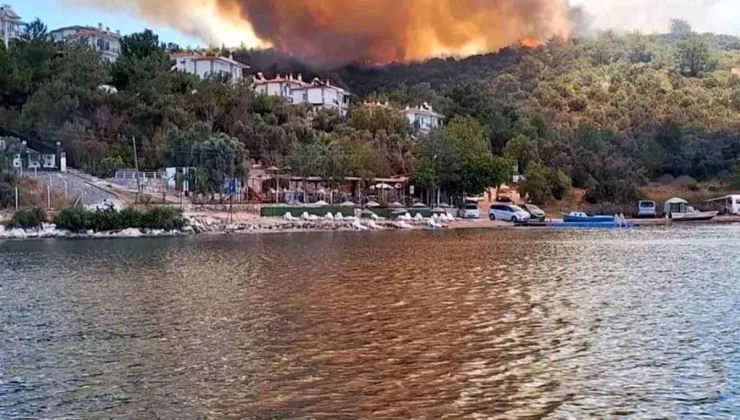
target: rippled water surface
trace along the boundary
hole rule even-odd
[[[466,231],[361,234],[345,233],[84,241],[0,242],[0,418],[136,418],[187,419],[220,418],[701,418],[731,418],[740,414],[740,227],[702,227],[610,232]]]

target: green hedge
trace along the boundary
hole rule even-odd
[[[27,210],[22,210],[15,212],[11,220],[7,223],[7,227],[11,229],[17,228],[24,229],[39,228],[47,219],[44,209],[38,208]]]
[[[77,232],[84,232],[90,230],[99,232],[121,230],[132,228],[159,230],[179,230],[185,226],[185,221],[180,210],[166,207],[162,207],[143,212],[128,208],[119,212],[112,208],[94,211],[81,208],[68,209],[60,212],[54,220],[57,228]]]
[[[336,206],[320,207],[301,207],[279,206],[263,206],[260,211],[261,217],[284,217],[286,213],[290,212],[293,217],[300,217],[305,211],[310,215],[315,215],[320,217],[324,217],[330,212],[334,215],[341,213],[345,217],[350,217],[354,216],[355,207],[340,207]]]

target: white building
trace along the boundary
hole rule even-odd
[[[103,28],[102,24],[98,24],[98,28],[81,26],[75,26],[60,28],[50,32],[49,34],[55,42],[74,43],[81,42],[86,44],[91,48],[99,52],[104,60],[112,63],[118,59],[121,51],[121,36],[120,31],[113,32],[108,28]]]
[[[0,6],[0,34],[2,37],[6,48],[8,48],[10,40],[20,38],[22,25],[21,18],[15,13],[10,5],[4,4]]]
[[[408,119],[413,129],[415,134],[420,135],[426,134],[433,129],[441,126],[445,117],[441,114],[434,111],[431,105],[425,103],[418,107],[411,108],[407,106],[405,110],[401,111]]]
[[[256,93],[272,96],[279,96],[285,98],[292,103],[293,101],[293,89],[298,89],[304,87],[309,86],[309,83],[304,82],[301,75],[299,75],[295,78],[291,75],[284,78],[279,75],[273,79],[265,79],[262,73],[258,73],[253,82],[253,88]]]
[[[295,105],[307,104],[316,109],[336,109],[342,114],[346,113],[351,93],[339,87],[333,85],[328,81],[322,81],[317,78],[310,82],[304,82],[301,75],[294,77],[291,75],[285,78],[279,76],[273,79],[265,79],[261,73],[258,73],[253,84],[254,90],[258,93],[274,96],[279,96],[284,98]]]
[[[171,56],[175,62],[173,70],[194,74],[203,79],[213,76],[219,75],[229,77],[235,83],[244,80],[244,71],[250,67],[238,62],[231,57],[193,55],[173,54]]]

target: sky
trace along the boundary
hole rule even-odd
[[[626,30],[639,29],[647,32],[656,31],[663,32],[667,30],[669,20],[674,17],[684,18],[690,21],[698,32],[713,32],[740,35],[740,0],[569,0],[571,5],[578,5],[585,8],[597,28],[608,28]],[[124,34],[141,31],[147,28],[154,30],[163,42],[175,42],[183,47],[209,44],[208,40],[198,40],[191,36],[185,35],[165,26],[154,25],[125,11],[109,12],[73,5],[83,3],[90,5],[107,3],[99,0],[0,0],[0,2],[10,4],[23,20],[28,22],[38,17],[51,29],[73,25],[81,25],[96,26],[100,23],[114,31],[119,30]],[[107,2],[126,4],[125,0]],[[159,0],[148,0],[154,2]]]
[[[0,0],[4,4],[9,4],[25,22],[29,22],[39,17],[47,25],[50,30],[65,26],[79,25],[90,26],[97,26],[100,22],[105,27],[109,27],[112,31],[119,30],[124,34],[139,32],[147,28],[152,30],[159,35],[160,41],[177,43],[183,47],[201,45],[202,43],[195,39],[181,34],[164,26],[157,27],[124,13],[112,13],[71,6],[58,0]]]

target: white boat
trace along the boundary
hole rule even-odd
[[[719,212],[717,211],[713,211],[705,212],[699,211],[688,205],[687,201],[680,198],[672,198],[664,203],[664,214],[670,219],[677,222],[686,221],[708,221],[713,219],[718,216]]]

